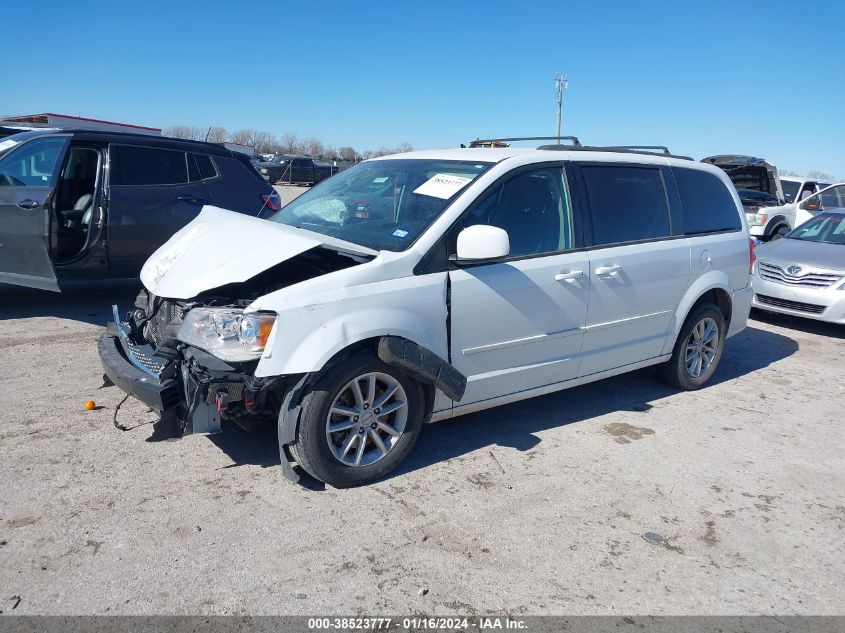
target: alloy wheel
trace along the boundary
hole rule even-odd
[[[708,372],[715,362],[718,352],[720,342],[718,325],[712,317],[705,317],[694,326],[687,342],[685,360],[686,369],[690,376],[697,378]]]
[[[334,398],[326,420],[326,437],[331,451],[335,458],[346,466],[358,467],[367,466],[381,460],[395,448],[404,431],[408,416],[408,406],[406,394],[400,383],[389,374],[373,372],[358,376],[345,385]]]

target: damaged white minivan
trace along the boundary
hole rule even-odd
[[[682,389],[699,389],[715,374],[727,339],[745,328],[752,295],[748,276],[754,253],[737,193],[722,170],[656,149],[582,147],[574,138],[570,144],[525,148],[459,149],[417,152],[363,161],[316,186],[266,220],[209,207],[151,256],[140,274],[144,287],[130,313],[118,312],[98,344],[106,375],[118,387],[161,413],[161,426],[173,425],[179,434],[221,431],[223,420],[276,419],[284,475],[296,481],[301,470],[338,488],[372,482],[394,469],[412,448],[424,422],[442,420],[657,364],[668,382]]]

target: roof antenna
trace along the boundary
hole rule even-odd
[[[565,76],[558,73],[555,75],[557,107],[556,118],[556,130],[557,144],[560,145],[561,129],[561,115],[563,99],[563,94],[568,86],[568,72]]]

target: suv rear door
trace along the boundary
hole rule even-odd
[[[689,283],[690,271],[690,249],[682,233],[674,235],[672,213],[666,183],[672,177],[666,166],[633,163],[596,163],[580,162],[575,164],[586,210],[585,233],[589,247],[590,289],[580,375],[585,376],[660,356],[678,304]]]
[[[117,276],[137,274],[148,257],[177,231],[196,217],[204,204],[211,204],[211,197],[203,181],[191,182],[189,176],[189,161],[192,175],[197,174],[197,166],[191,154],[183,150],[159,147],[112,143],[110,147],[108,230],[109,257],[112,271]]]
[[[37,137],[10,149],[0,159],[0,282],[59,292],[51,259],[50,248],[51,233],[54,226],[52,206],[59,169],[68,145],[69,135],[52,135],[44,137]]]

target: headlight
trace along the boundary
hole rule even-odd
[[[244,314],[243,310],[230,308],[194,308],[187,312],[179,331],[178,339],[183,342],[200,348],[225,361],[247,361],[259,358],[265,347],[276,320],[276,315],[264,313]]]
[[[746,214],[747,221],[750,226],[762,226],[766,224],[768,220],[768,214],[764,213],[751,214]]]
[[[260,168],[260,172],[263,176],[264,175],[268,174],[268,169],[266,168]]]

